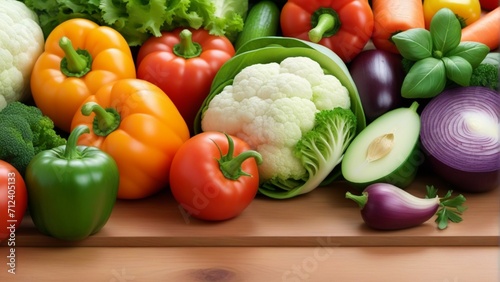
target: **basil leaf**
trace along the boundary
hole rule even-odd
[[[454,49],[459,45],[461,38],[461,25],[454,12],[448,8],[442,8],[436,12],[431,21],[429,29],[431,34],[432,39],[434,48],[434,57],[440,58],[450,50]]]
[[[446,78],[446,73],[444,64],[442,60],[431,57],[429,57],[416,62],[405,77],[402,85],[401,94],[404,98],[431,98],[437,95],[444,90],[447,81]]]
[[[432,56],[432,41],[431,34],[428,30],[421,28],[413,28],[396,34],[391,37],[401,55],[405,58],[414,61],[420,60]]]
[[[469,62],[473,68],[477,67],[480,64],[490,51],[489,47],[484,44],[476,42],[461,42],[457,47],[449,51],[445,56],[458,56],[463,58]]]
[[[470,80],[472,73],[472,67],[470,63],[465,59],[459,56],[451,56],[442,58],[446,71],[446,77],[453,81],[461,86],[469,86]]]

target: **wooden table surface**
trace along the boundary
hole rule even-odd
[[[346,183],[338,182],[326,187],[321,187],[308,194],[289,200],[274,200],[258,196],[239,217],[223,222],[206,222],[190,217],[180,209],[168,191],[143,200],[118,201],[108,222],[100,232],[80,242],[66,242],[42,235],[37,231],[28,214],[16,234],[16,274],[7,273],[9,249],[3,241],[0,252],[6,263],[0,265],[0,281],[259,281],[399,281],[480,282],[499,281],[500,189],[480,194],[465,193],[467,210],[463,215],[463,223],[451,224],[446,230],[438,230],[433,219],[417,227],[398,231],[378,231],[367,228],[363,223],[357,205],[344,197],[346,191],[353,191]],[[435,177],[422,172],[407,191],[423,197],[426,184],[436,185],[441,196],[452,187]]]

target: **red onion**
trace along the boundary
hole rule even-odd
[[[426,105],[421,114],[421,122],[422,126],[420,135],[421,145],[434,172],[460,190],[470,192],[482,192],[492,190],[500,185],[500,145],[499,140],[500,98],[499,93],[484,87],[458,87],[446,90],[434,98]]]
[[[437,196],[437,190],[431,186],[427,186],[428,198],[419,198],[394,185],[386,183],[377,183],[368,186],[360,195],[354,195],[349,192],[346,193],[346,198],[353,200],[360,206],[362,218],[366,225],[374,229],[389,230],[403,229],[417,226],[427,221],[435,215],[439,215],[436,220],[440,229],[443,229],[447,227],[448,220],[455,222],[461,221],[459,214],[466,209],[462,206],[465,199],[461,194],[454,199],[450,199],[451,191],[442,199]],[[452,211],[453,207],[456,211]]]

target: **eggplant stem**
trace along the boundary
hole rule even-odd
[[[368,193],[364,192],[360,195],[355,195],[349,192],[346,192],[345,197],[348,199],[350,199],[357,203],[361,209],[363,209],[367,202],[368,198]]]

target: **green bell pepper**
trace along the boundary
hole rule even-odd
[[[117,165],[114,159],[106,153],[95,147],[77,145],[78,137],[84,133],[89,133],[89,128],[83,124],[73,130],[68,137],[67,144],[38,153],[31,161],[27,167],[25,179],[28,193],[28,205],[30,214],[37,229],[42,233],[63,240],[81,240],[100,231],[109,219],[116,200],[119,183],[119,173]]]

